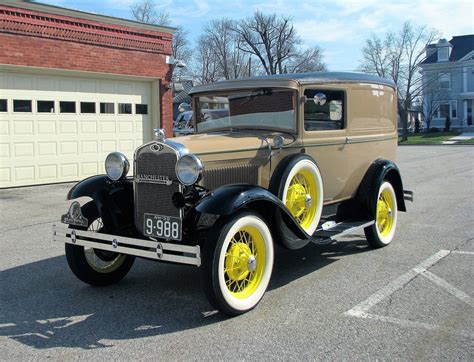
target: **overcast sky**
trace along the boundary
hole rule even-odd
[[[408,20],[417,25],[425,25],[430,28],[435,28],[448,40],[455,35],[474,34],[474,2],[461,0],[400,0],[396,1],[380,0],[351,1],[338,0],[324,1],[314,0],[310,1],[276,0],[157,0],[160,9],[169,12],[174,25],[182,25],[189,31],[191,43],[200,34],[204,25],[211,19],[226,17],[236,19],[250,16],[255,10],[287,16],[291,16],[299,34],[307,46],[319,45],[323,50],[325,62],[330,70],[355,70],[361,57],[360,50],[367,38],[374,33],[382,36],[386,31],[399,29],[404,21]],[[41,0],[40,2],[122,18],[131,18],[130,6],[135,0]]]

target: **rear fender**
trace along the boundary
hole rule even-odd
[[[284,221],[288,227],[297,237],[305,239],[310,237],[300,226],[280,199],[263,187],[245,184],[236,184],[224,186],[213,191],[204,196],[197,204],[195,208],[197,212],[205,214],[211,214],[221,216],[226,216],[231,215],[243,208],[255,210],[265,218],[271,230],[279,226],[275,224],[276,212],[281,212]]]
[[[374,217],[376,210],[376,205],[378,192],[381,185],[385,180],[391,183],[396,193],[398,209],[400,211],[406,211],[402,181],[399,169],[392,161],[382,159],[378,159],[369,167],[359,188],[356,197],[356,199],[360,204],[365,206],[365,208],[369,213],[368,217]]]

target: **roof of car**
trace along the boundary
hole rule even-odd
[[[190,90],[189,94],[234,89],[245,89],[258,88],[263,86],[289,88],[297,89],[299,85],[337,83],[368,83],[385,85],[396,89],[395,83],[391,80],[366,73],[348,72],[316,72],[312,73],[298,73],[270,75],[255,77],[220,81],[213,83],[196,86]]]

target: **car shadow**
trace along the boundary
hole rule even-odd
[[[155,263],[138,259],[129,275],[119,284],[101,288],[87,286],[76,279],[70,271],[63,256],[58,256],[5,270],[0,273],[1,308],[0,315],[0,335],[37,349],[45,349],[59,347],[71,347],[87,349],[113,347],[113,341],[139,338],[198,328],[226,320],[225,316],[212,310],[201,289],[199,268]],[[310,273],[316,272],[344,256],[367,251],[366,242],[359,238],[338,244],[323,246],[310,245],[298,251],[277,250],[272,281],[269,289],[273,290]]]

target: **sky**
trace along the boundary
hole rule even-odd
[[[182,25],[189,33],[189,40],[193,45],[206,23],[213,19],[225,18],[238,19],[248,17],[256,10],[291,17],[299,35],[302,39],[305,46],[309,47],[317,45],[323,50],[324,60],[329,70],[348,71],[357,69],[361,59],[361,50],[367,38],[374,34],[383,37],[386,32],[399,30],[405,21],[411,21],[414,25],[437,29],[443,37],[449,40],[454,35],[474,34],[474,2],[461,0],[415,0],[407,1],[369,0],[361,1],[347,0],[313,1],[273,0],[156,0],[159,9],[170,14],[173,25]],[[128,19],[132,17],[130,7],[136,0],[40,0],[39,2],[90,12]]]

